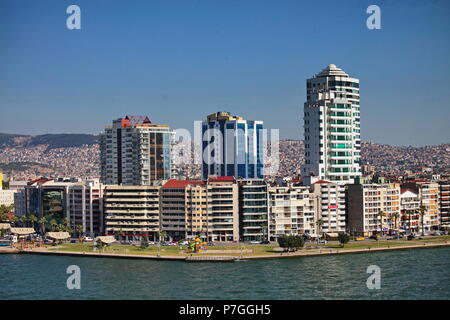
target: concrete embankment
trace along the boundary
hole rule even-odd
[[[0,254],[15,254],[19,253],[19,250],[15,248],[11,247],[1,247],[0,250]]]

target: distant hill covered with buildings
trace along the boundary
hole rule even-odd
[[[76,177],[99,177],[99,157],[98,136],[87,134],[49,134],[34,136],[14,134],[0,134],[0,169],[9,177],[13,176],[15,180],[30,179],[43,176],[52,177],[63,176]],[[379,172],[387,174],[399,174],[405,170],[419,170],[423,166],[435,172],[450,173],[450,144],[418,147],[400,146],[394,146],[362,141],[361,156],[363,164],[370,164]],[[305,148],[302,140],[282,140],[279,145],[280,161],[278,176],[293,176],[299,174],[301,165],[304,161],[303,153]],[[201,175],[200,165],[175,166],[176,176],[192,179],[199,179]]]

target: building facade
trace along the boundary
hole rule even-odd
[[[317,233],[317,216],[315,208],[315,201],[310,191],[310,187],[289,185],[287,186],[273,186],[268,188],[269,202],[269,236],[271,241],[275,241],[279,236],[286,235],[308,234],[315,237]]]
[[[448,228],[450,228],[450,181],[443,181],[439,182],[439,206],[441,222],[441,227]]]
[[[263,156],[263,121],[257,121],[245,120],[241,117],[232,115],[227,112],[218,112],[208,116],[206,121],[202,123],[202,135],[203,139],[202,146],[202,176],[205,181],[209,175],[226,176],[232,176],[236,178],[262,178],[264,165]]]
[[[420,217],[419,213],[420,207],[420,198],[418,193],[418,189],[414,188],[408,188],[402,187],[401,190],[401,227],[408,233],[417,232],[419,227],[419,221]]]
[[[104,186],[97,180],[90,180],[84,182],[72,184],[67,190],[69,222],[75,232],[78,225],[82,226],[83,233],[93,237],[101,235],[104,229],[103,222],[103,190]]]
[[[390,231],[399,229],[401,213],[400,208],[400,184],[396,183],[390,184],[353,184],[347,186],[347,201],[348,223],[348,231],[353,235],[369,236],[375,234],[386,233]]]
[[[208,232],[207,199],[207,190],[205,181],[195,180],[179,180],[171,179],[164,184],[161,189],[161,229],[166,232],[169,239],[173,240],[190,239],[199,237],[205,239],[207,238]]]
[[[304,123],[305,163],[301,169],[302,178],[305,185],[309,185],[318,180],[325,180],[342,184],[352,184],[356,178],[361,176],[360,161],[361,146],[360,141],[360,115],[359,80],[348,76],[345,72],[331,64],[312,78],[307,79],[307,100],[304,105]]]
[[[121,240],[136,241],[146,237],[154,241],[158,241],[160,236],[160,186],[106,186],[104,192],[105,235],[112,235]]]
[[[239,202],[238,185],[234,177],[216,176],[209,176],[207,183],[207,193],[208,227],[208,240],[212,241],[227,242],[232,241],[236,242],[239,241]]]
[[[268,189],[266,182],[262,179],[243,179],[238,180],[239,188],[239,215],[240,237],[242,241],[262,241],[268,239],[269,226],[268,225],[269,221],[268,216]]]
[[[313,196],[316,201],[316,207],[318,219],[318,230],[320,235],[327,234],[334,237],[340,232],[346,232],[346,191],[343,185],[323,180],[318,180],[310,187],[312,188]]]
[[[104,132],[100,137],[101,182],[104,184],[115,185],[152,185],[152,182],[158,180],[166,180],[171,178],[172,162],[171,155],[174,133],[168,125],[160,125],[152,124],[148,117],[142,116],[128,116],[113,121],[113,125],[105,128]]]

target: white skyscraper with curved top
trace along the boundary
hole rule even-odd
[[[344,71],[333,64],[330,64],[318,74],[307,80],[307,100],[304,105],[304,125],[305,163],[300,170],[304,185],[309,185],[319,180],[325,180],[342,184],[353,183],[355,178],[361,176],[360,161],[361,146],[360,141],[360,114],[359,79],[349,77]]]

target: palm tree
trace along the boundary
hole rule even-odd
[[[318,219],[316,222],[316,223],[318,230],[317,232],[321,238],[322,232],[322,226],[324,223],[325,222],[321,219]]]
[[[82,237],[83,230],[83,226],[81,225],[76,225],[76,227],[75,228],[79,238],[81,239]]]
[[[43,236],[45,233],[45,226],[47,222],[47,219],[45,217],[41,217],[43,218],[39,219],[38,223],[41,225],[41,229]]]
[[[394,212],[392,216],[394,217],[394,228],[396,229],[398,228],[397,223],[398,219],[400,216],[401,215],[397,212]]]
[[[167,234],[166,231],[162,230],[159,232],[159,239],[160,241],[158,242],[163,242],[160,240],[164,240],[165,239]]]
[[[52,230],[52,231],[56,231],[58,224],[56,220],[54,219],[53,218],[50,222],[50,223]]]
[[[382,235],[383,229],[383,217],[385,217],[385,215],[386,215],[384,211],[380,210],[379,209],[378,214],[380,223],[380,227],[381,233]]]
[[[31,227],[35,228],[34,227],[34,226],[37,221],[37,217],[34,215],[30,215],[28,218],[29,222],[31,223]]]
[[[419,213],[421,217],[422,236],[424,236],[424,216],[426,211],[426,207],[423,205],[421,205],[419,211]]]
[[[19,221],[19,218],[16,216],[15,215],[12,219],[12,221],[14,224],[15,227],[16,225]]]
[[[25,227],[26,223],[28,220],[29,219],[25,216],[21,216],[23,217],[20,217],[20,220],[22,227]]]
[[[396,212],[395,211],[392,215],[394,218],[394,229],[396,229],[397,235],[397,240],[398,238],[398,237],[400,233],[400,231],[397,225],[397,221],[399,217],[400,219],[400,213]]]

